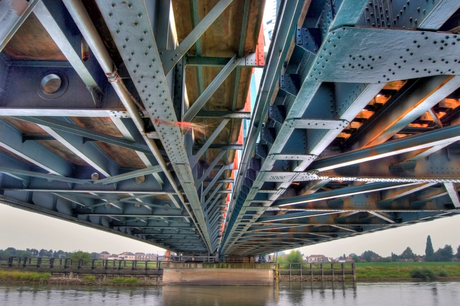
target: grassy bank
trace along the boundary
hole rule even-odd
[[[410,271],[426,269],[433,272],[436,277],[460,277],[460,262],[375,262],[373,263],[356,263],[356,272],[357,280],[386,279],[404,279],[413,277]]]
[[[32,282],[43,282],[51,278],[51,274],[49,273],[32,272],[24,271],[8,271],[0,270],[0,281],[6,282],[11,281]]]
[[[54,277],[49,273],[45,273],[24,271],[4,270],[0,269],[0,283],[4,283],[9,284],[13,283],[28,284],[34,283],[47,284],[74,285],[97,285],[120,286],[146,286],[159,285],[158,280],[147,280],[143,277],[139,279],[135,277],[117,277],[103,281],[99,278],[98,280],[95,275],[86,275],[80,278],[76,277],[72,278],[66,277]]]

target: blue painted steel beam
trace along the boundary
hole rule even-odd
[[[308,169],[310,170],[323,171],[351,165],[359,163],[383,158],[420,149],[429,148],[437,145],[446,143],[448,144],[460,140],[460,126],[456,126],[454,125],[422,134],[385,143],[371,147],[353,151],[328,158],[314,161]]]
[[[213,132],[211,135],[202,146],[198,152],[193,156],[191,157],[190,166],[193,168],[199,160],[208,149],[213,142],[225,127],[231,119],[224,119],[219,125]]]
[[[136,138],[136,142],[95,131],[69,123],[58,118],[34,117],[15,117],[15,118],[26,121],[35,123],[44,126],[48,127],[54,130],[76,135],[79,136],[90,139],[104,142],[116,145],[151,155],[151,152],[148,147],[143,140]]]
[[[90,56],[89,49],[86,51],[82,50],[82,45],[81,36],[73,35],[71,31],[75,31],[76,27],[62,2],[58,1],[43,0],[34,7],[34,13],[64,55],[86,85],[94,90],[93,100],[95,105],[100,105],[102,93],[101,85],[98,84],[105,78],[99,66],[95,60],[94,56]],[[81,59],[83,52],[88,52],[86,60]]]
[[[183,121],[191,122],[213,94],[222,84],[236,67],[243,59],[239,58],[235,55],[219,73],[216,77],[192,105],[183,116]]]
[[[61,158],[42,146],[34,142],[22,142],[22,133],[3,120],[0,120],[0,146],[12,153],[53,174],[65,176],[69,176],[72,172],[72,165],[68,162]]]
[[[212,245],[201,208],[200,201],[185,147],[182,141],[182,133],[178,126],[164,123],[177,121],[172,99],[166,76],[168,69],[164,70],[156,42],[152,32],[149,19],[144,15],[138,13],[144,11],[144,2],[133,2],[130,6],[123,4],[112,7],[110,3],[103,1],[96,1],[106,23],[113,36],[115,42],[145,107],[148,114],[171,161],[176,174],[190,204],[194,219],[199,226],[210,252],[215,251],[210,249]],[[123,16],[125,23],[120,24],[113,16]],[[136,30],[139,28],[150,29],[143,32]],[[151,64],[145,65],[139,63],[145,63],[147,58]],[[126,39],[134,38],[127,44]],[[137,33],[137,37],[133,37],[133,33]]]

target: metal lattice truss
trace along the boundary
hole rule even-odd
[[[263,65],[263,51],[258,43],[263,7],[263,1],[222,0],[218,1],[165,1],[45,0],[41,1],[8,0],[0,2],[0,159],[0,199],[1,203],[78,223],[136,239],[182,253],[217,253],[233,178],[235,152],[243,147],[239,140],[242,119],[249,119],[250,113],[244,109],[252,70]],[[222,36],[222,25],[228,26],[226,34]]]
[[[343,0],[339,1],[285,1],[280,5],[277,24],[252,119],[232,199],[221,249],[222,254],[262,254],[458,214],[460,210],[458,191],[460,180],[460,128],[459,124],[460,89],[460,37],[458,33],[460,18],[458,1]]]
[[[130,237],[182,253],[261,254],[457,214],[459,210],[460,150],[459,144],[460,68],[460,2],[452,0],[406,1],[399,0],[281,1],[271,44],[265,63],[259,35],[264,1],[223,0],[125,1],[117,0],[0,0],[0,202],[5,204]],[[253,68],[265,66],[253,114],[245,107]],[[251,119],[243,147],[241,126],[242,120]],[[235,151],[242,150],[241,161]]]

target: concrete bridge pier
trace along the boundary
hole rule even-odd
[[[163,283],[167,285],[178,285],[182,284],[193,285],[272,285],[274,282],[274,276],[275,264],[234,263],[214,263],[210,264],[204,263],[178,263],[170,262],[164,267],[163,276]]]

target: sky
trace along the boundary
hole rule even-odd
[[[100,252],[105,251],[118,254],[125,251],[164,254],[164,249],[124,237],[49,217],[0,204],[0,249],[11,247],[18,249],[34,248],[39,249],[73,251],[80,250],[88,252]],[[297,249],[305,255],[321,254],[331,257],[338,257],[344,254],[355,253],[359,255],[367,250],[371,250],[382,256],[388,256],[393,252],[400,255],[408,245],[417,254],[424,255],[427,235],[431,235],[434,250],[449,244],[456,250],[460,243],[460,235],[456,234],[460,221],[460,216],[441,218],[440,219],[383,231],[333,241]]]

